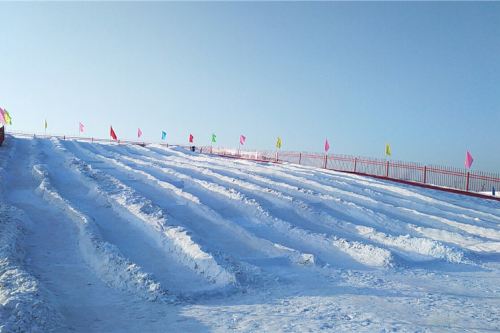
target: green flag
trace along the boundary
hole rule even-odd
[[[214,143],[216,143],[216,134],[212,134],[211,142]]]

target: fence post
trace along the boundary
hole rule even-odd
[[[389,176],[389,161],[386,161],[386,178],[390,177]]]
[[[326,169],[327,168],[328,156],[329,155],[325,154],[324,163],[324,168]]]
[[[279,160],[278,151],[276,151],[276,162],[280,161]]]
[[[469,183],[470,173],[471,172],[467,171],[466,178],[466,190],[468,193],[469,189]]]
[[[357,165],[357,157],[355,157],[354,162],[354,173],[356,173]]]
[[[426,180],[427,168],[428,167],[424,166],[423,173],[424,173],[423,176],[423,183],[426,184]]]
[[[200,147],[200,155],[202,153],[203,147]]]
[[[298,164],[301,165],[301,162],[302,154],[300,151],[299,156],[299,160]]]

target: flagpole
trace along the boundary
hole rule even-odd
[[[385,170],[386,176],[387,177],[389,177],[389,166],[390,158],[392,154],[389,144],[386,144],[385,154],[386,168],[386,172]]]
[[[277,163],[278,160],[278,142],[277,140],[275,147],[275,157]]]

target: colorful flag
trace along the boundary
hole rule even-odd
[[[465,167],[468,169],[470,169],[474,160],[472,156],[468,150],[466,153],[465,163]]]
[[[280,149],[282,145],[282,141],[280,137],[277,138],[276,147],[278,149]]]
[[[45,121],[45,125],[44,123],[45,128],[46,130],[48,126],[47,121],[46,119]]]
[[[12,125],[10,114],[8,113],[6,109],[3,109],[3,117],[5,121],[6,124],[11,125]]]
[[[142,135],[142,132],[140,128],[138,128],[137,135],[139,139]]]
[[[161,140],[166,140],[166,135],[168,134],[164,131],[162,131],[161,136]]]
[[[324,146],[325,152],[328,152],[329,148],[330,150],[330,146],[328,140],[329,139],[325,139],[325,144]]]
[[[110,127],[110,135],[113,140],[117,140],[117,138],[116,134],[113,129],[111,125]]]
[[[385,153],[387,156],[391,156],[391,148],[389,144],[386,144],[385,151]]]
[[[192,143],[194,142],[194,137],[191,133],[189,136],[189,142]]]
[[[0,107],[0,124],[6,124],[6,122],[4,114],[4,110]]]
[[[82,133],[84,132],[84,126],[80,121],[79,123],[79,132]]]
[[[216,143],[216,134],[212,134],[211,142],[214,143]]]
[[[245,144],[246,138],[244,135],[240,135],[240,144],[243,145]]]

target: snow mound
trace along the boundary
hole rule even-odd
[[[0,332],[46,332],[54,330],[61,325],[62,317],[43,295],[44,292],[36,279],[23,268],[23,250],[20,246],[20,240],[22,233],[23,218],[27,219],[24,213],[14,207],[0,204],[0,320]]]
[[[33,165],[33,175],[40,180],[38,191],[45,200],[59,207],[65,211],[78,226],[80,238],[80,247],[83,255],[87,262],[103,280],[116,288],[124,289],[139,296],[149,300],[158,300],[165,299],[166,291],[146,273],[142,271],[140,267],[123,257],[115,246],[102,240],[97,230],[90,219],[76,209],[66,200],[59,195],[51,186],[48,172],[43,165]]]
[[[113,177],[93,168],[73,155],[71,155],[68,165],[90,181],[95,185],[95,191],[103,198],[108,201],[119,214],[129,213],[138,220],[137,226],[145,229],[167,252],[175,253],[177,260],[206,278],[210,282],[220,286],[232,284],[236,281],[234,275],[227,271],[217,263],[213,256],[203,251],[190,237],[186,231],[179,227],[170,227],[163,211],[149,200],[139,195],[132,189]],[[65,148],[59,145],[59,149],[69,154]]]

